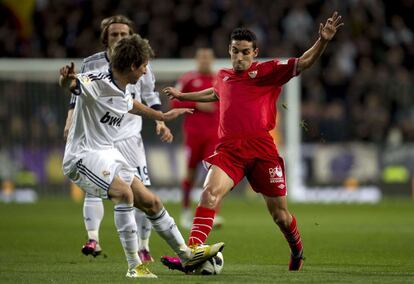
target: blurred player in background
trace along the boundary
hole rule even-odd
[[[143,183],[147,186],[151,185],[148,172],[144,147],[141,135],[142,123],[142,118],[135,115],[126,115],[123,127],[116,138],[115,146],[121,153],[132,167],[137,168],[137,173]],[[92,55],[84,59],[81,69],[81,73],[92,71],[104,71],[108,70],[113,47],[121,39],[133,33],[133,24],[131,20],[121,14],[104,19],[101,23],[101,40],[106,50]],[[83,209],[84,221],[88,236],[88,240],[82,248],[82,253],[95,256],[99,255],[102,249],[99,242],[99,228],[104,215],[104,209],[102,200],[98,197],[92,196],[87,193],[84,200],[84,205]],[[154,91],[155,83],[155,78],[150,66],[148,65],[146,74],[143,75],[134,86],[132,93],[133,98],[141,102],[141,98],[148,106],[156,110],[160,110],[161,102],[158,93]],[[138,228],[139,246],[139,254],[143,262],[152,262],[149,246],[149,240],[151,232],[151,223],[140,209],[135,209],[135,217]],[[161,121],[156,121],[156,133],[161,135],[161,140],[165,142],[171,142],[173,137],[168,127]],[[72,123],[72,115],[76,102],[76,96],[72,96],[69,109],[64,132],[65,138]]]
[[[289,244],[291,252],[289,270],[300,270],[303,263],[303,246],[295,217],[288,212],[286,195],[287,191],[286,187],[284,163],[269,132],[275,126],[276,116],[276,103],[281,91],[281,87],[293,77],[312,66],[321,55],[329,42],[336,33],[337,29],[342,26],[341,18],[336,11],[324,24],[320,23],[319,32],[319,37],[315,44],[299,58],[291,58],[285,62],[274,60],[259,63],[254,61],[259,51],[256,45],[256,37],[254,33],[244,28],[235,29],[232,33],[229,48],[233,68],[219,70],[214,88],[192,93],[182,93],[171,87],[164,89],[169,97],[181,100],[212,102],[218,100],[220,104],[219,144],[214,154],[205,160],[211,164],[204,186],[199,205],[196,210],[188,244],[203,244],[210,233],[215,215],[215,209],[225,195],[245,176],[254,190],[263,195],[269,211],[274,221],[279,227]],[[177,258],[163,257],[162,262],[171,269],[177,269],[185,271]]]
[[[190,199],[191,191],[195,184],[196,178],[197,168],[202,160],[212,154],[218,141],[218,135],[219,107],[218,102],[182,102],[175,99],[172,103],[173,108],[182,107],[194,108],[194,114],[184,116],[183,126],[185,149],[187,160],[186,175],[182,183],[183,197],[180,224],[184,228],[188,229],[192,226],[193,213],[191,209],[191,201]],[[176,88],[182,92],[193,92],[203,90],[212,87],[215,76],[212,65],[214,60],[214,54],[212,48],[197,48],[195,57],[197,69],[183,74],[177,81]],[[222,219],[216,216],[215,220],[215,225],[221,225]]]
[[[141,76],[145,74],[149,59],[153,53],[148,41],[135,34],[120,40],[112,50],[111,61],[111,68],[106,71],[82,73],[76,76],[73,63],[60,69],[59,85],[77,95],[77,100],[73,115],[73,122],[69,130],[63,162],[63,173],[90,195],[111,200],[114,204],[114,214],[115,224],[128,264],[127,278],[157,278],[141,261],[138,254],[137,226],[134,219],[133,206],[143,210],[157,232],[175,252],[184,264],[189,266],[198,264],[215,255],[224,248],[224,243],[219,243],[212,246],[198,245],[190,247],[186,246],[184,240],[175,223],[166,210],[158,196],[151,192],[136,175],[136,169],[130,165],[117,148],[114,147],[114,138],[118,136],[123,124],[127,123],[126,114],[144,115],[149,118],[159,120],[170,120],[185,113],[191,113],[192,109],[173,109],[165,113],[150,108],[132,98],[133,86]]]

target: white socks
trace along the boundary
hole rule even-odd
[[[99,227],[104,215],[104,210],[103,203],[101,198],[91,196],[87,194],[84,200],[83,214],[85,227],[88,235],[88,239],[94,239],[97,243],[97,250],[100,251],[99,240]]]
[[[151,233],[152,227],[151,222],[147,217],[145,213],[139,209],[135,208],[134,213],[137,226],[137,231],[139,239],[139,250],[145,249],[145,250],[149,251],[149,240]]]
[[[183,238],[175,223],[174,219],[168,213],[164,207],[158,213],[152,216],[146,216],[151,222],[153,227],[157,232],[168,244],[171,247],[181,260],[183,263],[189,258],[191,254],[191,250],[187,247]]]
[[[135,268],[138,264],[142,264],[138,256],[138,248],[137,227],[134,218],[133,208],[132,204],[122,203],[114,206],[114,213],[115,225],[117,229],[121,243],[125,253],[127,260],[129,269]]]

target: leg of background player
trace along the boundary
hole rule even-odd
[[[185,179],[182,184],[183,193],[182,208],[180,219],[180,224],[183,228],[188,229],[190,229],[192,224],[193,214],[191,207],[191,202],[190,198],[195,179],[195,174],[196,172],[194,168],[187,168],[187,174]]]
[[[86,255],[92,254],[90,255],[96,256],[100,254],[102,250],[99,243],[99,231],[100,225],[104,215],[104,209],[102,199],[98,197],[95,197],[87,193],[84,200],[83,212],[84,220],[85,227],[88,235],[88,240],[82,248],[82,253]]]
[[[152,228],[151,221],[149,220],[144,212],[137,208],[135,208],[134,213],[137,226],[137,233],[139,240],[138,239],[139,248],[138,253],[141,260],[144,263],[154,262],[154,260],[151,255],[150,253],[149,244],[149,240],[151,233]]]

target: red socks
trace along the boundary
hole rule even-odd
[[[282,231],[285,237],[289,244],[293,256],[298,256],[301,252],[303,248],[303,245],[301,239],[300,234],[298,230],[295,216],[292,215],[292,221],[289,227],[289,229],[285,231],[282,228]]]
[[[215,214],[215,210],[199,206],[196,209],[195,213],[188,243],[190,245],[204,244],[212,228]]]

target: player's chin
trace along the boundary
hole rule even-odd
[[[239,72],[245,71],[246,69],[244,65],[242,64],[234,64],[233,67],[234,71]]]
[[[129,80],[129,84],[136,84],[138,82],[139,78],[140,77],[136,78],[131,78],[133,79]]]

